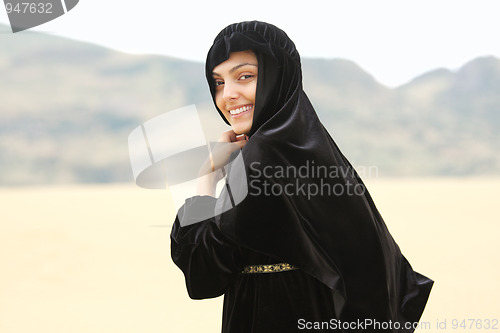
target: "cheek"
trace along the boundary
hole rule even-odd
[[[222,100],[220,91],[216,91],[215,96],[215,102],[218,108],[222,110],[223,108],[222,102],[223,102]]]
[[[219,92],[216,92],[215,97],[215,103],[226,119],[228,121],[230,121],[230,117],[228,112],[225,109],[225,103]]]

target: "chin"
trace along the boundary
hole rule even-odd
[[[232,127],[232,129],[235,133],[239,135],[242,134],[246,134],[250,131],[251,127],[252,126],[236,126]]]
[[[233,127],[233,133],[234,131],[237,135],[246,134],[250,131],[249,130],[235,129]]]

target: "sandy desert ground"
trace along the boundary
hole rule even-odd
[[[144,190],[129,184],[55,187],[0,188],[0,333],[98,333],[220,332],[222,299],[195,301],[188,299],[182,274],[171,262],[169,234],[174,212],[167,191]],[[485,320],[500,321],[500,246],[498,240],[500,230],[499,195],[500,179],[475,178],[471,179],[375,179],[367,181],[368,187],[398,244],[415,269],[436,281],[422,320],[430,324],[418,332],[470,332],[493,331],[485,328]],[[453,329],[454,320],[474,319],[474,326],[481,320],[484,328],[473,327],[461,328]]]

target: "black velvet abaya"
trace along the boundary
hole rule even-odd
[[[185,274],[188,291],[193,299],[225,295],[223,332],[287,332],[300,331],[300,322],[331,321],[353,323],[351,331],[396,332],[412,332],[411,325],[419,320],[433,284],[431,280],[413,271],[394,241],[363,183],[319,120],[303,89],[300,58],[293,43],[284,32],[270,24],[254,21],[230,25],[217,36],[207,58],[206,73],[212,95],[215,91],[212,75],[213,68],[228,59],[230,52],[252,50],[257,56],[259,69],[254,117],[247,144],[241,151],[249,187],[247,197],[232,209],[224,211],[232,199],[229,191],[223,191],[218,199],[203,197],[189,198],[179,212],[179,216],[189,216],[190,207],[203,206],[214,211],[215,218],[181,228],[177,218],[172,231],[172,258]],[[240,274],[243,265],[285,262],[297,266],[300,270],[263,274]],[[367,320],[386,324],[376,329],[358,325]],[[228,182],[237,171],[228,169]]]

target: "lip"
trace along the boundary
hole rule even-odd
[[[242,116],[252,111],[253,111],[254,105],[252,104],[242,104],[244,105],[239,105],[232,107],[229,110],[228,108],[229,115],[233,118],[237,118]],[[237,108],[247,107],[245,106],[249,106],[252,107],[248,110],[235,115],[231,114],[230,111],[230,110],[239,109]]]

